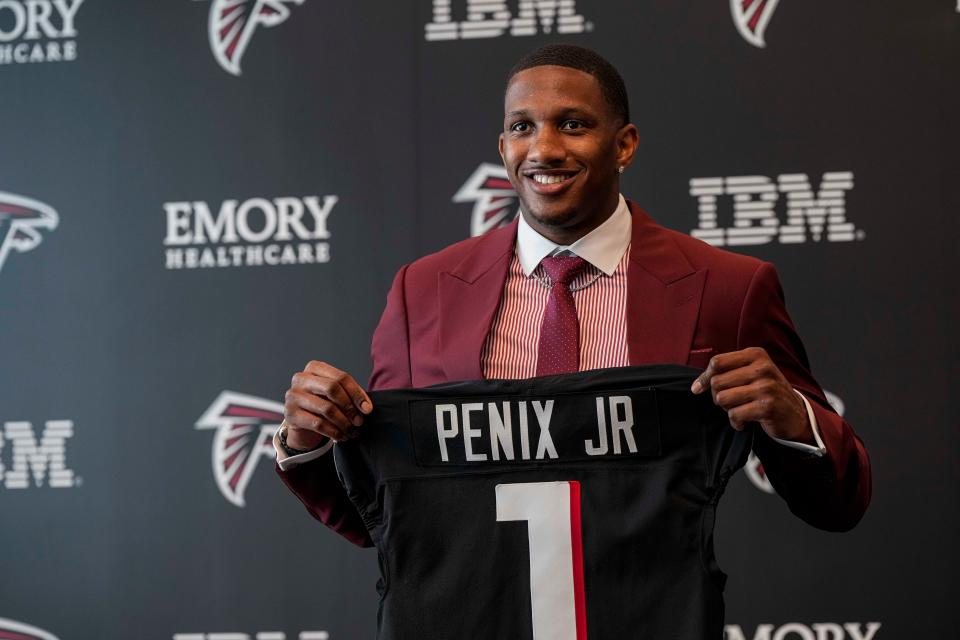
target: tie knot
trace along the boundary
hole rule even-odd
[[[545,257],[541,263],[545,271],[551,280],[551,284],[562,284],[568,287],[574,278],[582,272],[589,263],[577,256],[573,255],[567,256],[555,256]]]

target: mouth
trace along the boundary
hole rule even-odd
[[[530,182],[533,191],[539,194],[546,195],[550,195],[558,193],[568,188],[580,171],[560,170],[531,170],[523,173],[524,178]]]

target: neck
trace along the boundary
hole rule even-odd
[[[608,220],[616,210],[619,203],[619,192],[617,189],[596,213],[585,216],[574,215],[571,223],[563,225],[550,225],[536,219],[533,215],[529,214],[525,207],[521,207],[521,212],[527,224],[535,231],[555,244],[562,246],[568,246],[585,236]]]

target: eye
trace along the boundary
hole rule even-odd
[[[510,125],[510,131],[513,132],[522,133],[528,131],[530,126],[528,122],[524,121],[520,121]]]
[[[584,126],[582,122],[575,120],[566,120],[560,126],[561,130],[575,131],[583,128]]]

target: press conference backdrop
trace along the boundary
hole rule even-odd
[[[777,265],[817,377],[869,447],[874,469],[875,499],[862,524],[846,535],[818,532],[791,515],[753,464],[735,478],[721,505],[716,547],[728,575],[726,637],[731,640],[816,640],[956,637],[958,577],[957,287],[960,7],[951,0],[848,2],[781,0],[507,0],[194,0],[0,0],[0,637],[344,640],[374,635],[377,605],[375,551],[357,549],[310,518],[275,477],[270,443],[290,376],[312,358],[328,360],[364,381],[370,370],[369,341],[395,270],[419,256],[509,221],[518,208],[496,153],[505,73],[521,54],[547,42],[564,41],[596,48],[622,70],[642,145],[622,180],[623,191],[665,225]]]

